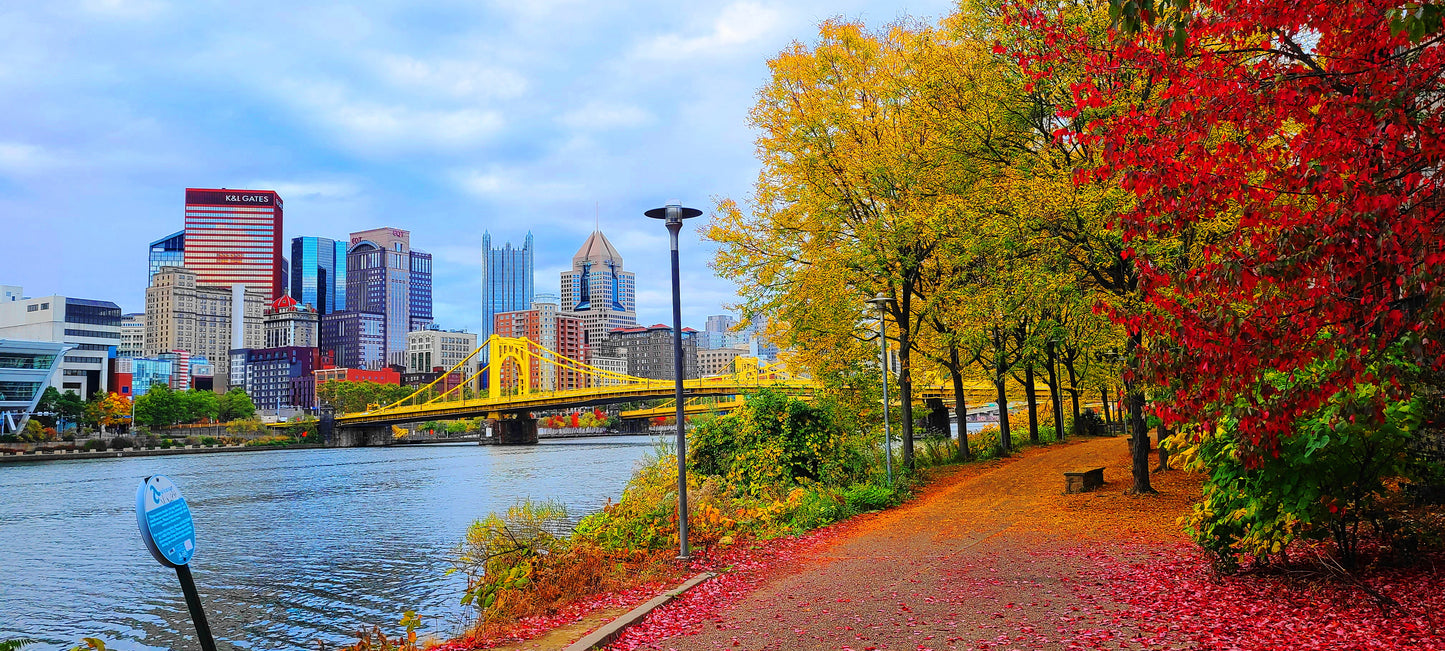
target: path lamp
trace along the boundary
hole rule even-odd
[[[683,395],[685,370],[682,343],[678,234],[682,226],[682,220],[700,216],[701,210],[683,207],[678,200],[672,200],[665,207],[648,210],[644,213],[647,217],[665,220],[665,225],[669,233],[671,257],[673,322],[673,334],[676,418],[676,439],[678,470],[678,502],[679,560],[690,559],[688,544],[688,518],[686,464],[686,441],[684,415],[685,408]]]
[[[885,462],[888,484],[892,485],[892,473],[891,434],[889,412],[888,385],[888,354],[886,342],[886,308],[897,301],[880,292],[874,298],[867,301],[879,310],[879,333],[882,377],[883,383],[883,404],[885,439],[884,437]]]

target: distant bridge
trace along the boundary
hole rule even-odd
[[[536,443],[537,424],[530,412],[568,409],[675,398],[675,381],[637,377],[602,369],[555,352],[527,339],[494,335],[437,379],[391,405],[372,405],[365,411],[334,417],[327,440],[329,445],[345,446],[390,444],[393,426],[424,421],[484,417],[501,443]],[[685,413],[692,414],[734,410],[742,404],[740,396],[763,388],[799,396],[811,396],[820,386],[812,378],[795,377],[779,364],[762,366],[756,358],[739,356],[727,374],[684,381]],[[952,384],[937,378],[919,378],[925,381],[915,384],[914,399],[953,402]],[[621,417],[628,419],[674,416],[676,412],[675,401],[658,407],[622,411]],[[464,369],[485,350],[487,363],[452,388],[444,390],[444,379]],[[990,402],[996,394],[991,383],[966,383],[965,392],[970,401]],[[542,390],[532,385],[534,376],[541,378],[550,376],[581,387],[558,390]],[[478,380],[488,373],[485,389],[477,390]],[[1010,395],[1020,396],[1020,387],[1013,386]]]

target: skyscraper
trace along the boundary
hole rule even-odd
[[[384,316],[384,342],[386,363],[405,365],[407,352],[406,333],[432,322],[431,288],[432,259],[429,253],[411,250],[408,231],[391,228],[380,228],[351,234],[346,263],[346,311],[378,313]]]
[[[319,237],[297,237],[292,239],[291,250],[290,296],[304,304],[311,305],[320,315],[329,314],[346,309],[346,275],[347,243]]]
[[[603,342],[611,329],[636,325],[636,283],[634,274],[623,270],[623,259],[599,229],[593,232],[574,256],[572,270],[561,273],[562,314],[583,320],[587,343],[593,345]]]
[[[153,276],[163,268],[168,266],[179,267],[184,265],[184,253],[185,231],[181,230],[150,243],[149,248],[149,266],[148,277]]]
[[[283,206],[281,198],[273,191],[186,188],[186,218],[184,236],[184,266],[196,273],[196,285],[204,287],[243,285],[252,290],[263,291],[272,301],[284,295],[282,238]]]
[[[533,283],[533,235],[528,231],[522,247],[514,249],[509,241],[501,248],[492,248],[490,233],[484,232],[482,240],[482,326],[479,342],[484,342],[494,331],[494,320],[496,314],[530,308],[534,298]]]

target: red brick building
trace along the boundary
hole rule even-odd
[[[534,303],[534,309],[499,313],[494,316],[493,333],[505,337],[522,337],[534,342],[533,353],[545,356],[544,349],[573,360],[584,361],[584,343],[585,337],[582,319],[558,315],[555,303]],[[564,360],[558,360],[564,367],[543,362],[533,364],[530,370],[530,383],[533,390],[543,391],[577,389],[586,386],[586,376],[580,371],[564,366],[571,366]],[[505,367],[500,375],[503,386],[511,386],[513,378],[509,376],[516,371]]]

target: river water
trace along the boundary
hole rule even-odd
[[[508,447],[450,444],[319,450],[264,451],[0,465],[0,640],[27,636],[44,642],[28,649],[68,649],[83,636],[101,637],[112,650],[198,649],[175,573],[152,560],[139,539],[134,511],[136,486],[149,474],[166,474],[180,486],[194,514],[198,544],[191,567],[220,649],[317,649],[317,639],[333,644],[355,640],[353,630],[376,623],[393,632],[404,610],[413,609],[424,615],[425,630],[442,636],[459,630],[468,611],[458,604],[465,578],[446,574],[449,556],[472,521],[528,498],[560,500],[574,516],[586,515],[617,496],[640,461],[655,449],[657,438],[641,436],[550,441],[534,446]]]

